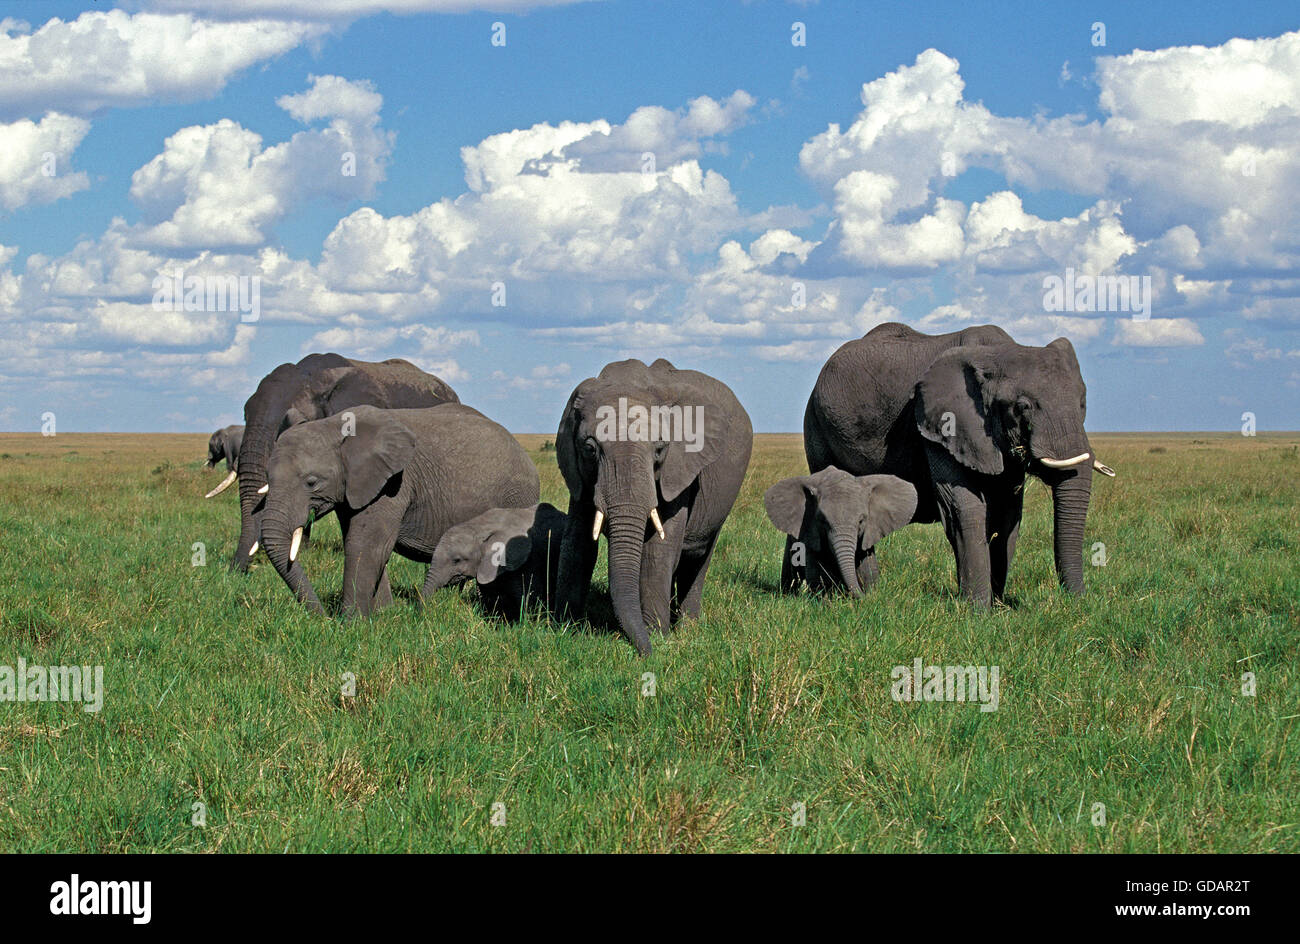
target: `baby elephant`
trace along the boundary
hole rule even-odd
[[[785,479],[768,489],[763,499],[771,523],[788,535],[780,582],[783,590],[792,591],[804,580],[814,591],[844,589],[857,598],[874,583],[879,574],[874,545],[884,536],[910,522],[917,506],[917,494],[912,484],[892,475],[854,475],[830,466],[818,473]]]
[[[485,611],[513,622],[520,620],[525,602],[536,599],[550,607],[557,576],[560,546],[568,516],[547,502],[523,508],[494,508],[446,531],[435,549],[423,589],[424,597],[439,588],[477,579]]]

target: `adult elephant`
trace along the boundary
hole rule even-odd
[[[833,465],[856,474],[892,474],[914,484],[919,498],[912,522],[941,521],[955,555],[960,592],[981,607],[1003,596],[1018,537],[1026,473],[1036,475],[1050,487],[1053,496],[1055,564],[1061,584],[1073,594],[1084,591],[1082,547],[1094,467],[1111,476],[1115,473],[1097,461],[1085,431],[1086,391],[1074,349],[1068,340],[1060,337],[1044,347],[1021,346],[997,326],[983,325],[944,335],[925,335],[901,323],[884,324],[837,349],[819,374],[804,415],[805,451],[812,473]]]
[[[208,446],[208,455],[204,468],[211,469],[224,460],[228,474],[219,485],[206,494],[204,498],[212,498],[220,493],[236,481],[238,460],[245,428],[243,425],[228,425],[214,432],[210,438]]]
[[[267,464],[277,437],[287,428],[305,422],[330,416],[366,403],[381,408],[419,408],[460,401],[454,391],[442,380],[401,359],[369,362],[350,359],[334,353],[308,355],[296,364],[282,364],[265,376],[245,405],[245,431],[238,470],[242,529],[231,567],[242,572],[257,549],[260,513],[267,484]]]
[[[682,616],[699,618],[704,580],[720,529],[738,494],[749,461],[753,439],[751,420],[730,389],[718,380],[693,370],[679,370],[662,358],[650,365],[631,359],[607,365],[598,376],[579,383],[565,407],[556,438],[557,461],[570,493],[569,520],[561,550],[556,611],[562,616],[576,616],[584,610],[603,524],[608,544],[610,593],[619,627],[643,656],[651,651],[648,629],[664,632]]]
[[[535,464],[510,432],[472,408],[456,403],[429,408],[386,410],[364,405],[332,417],[300,424],[286,431],[276,442],[268,467],[269,488],[259,536],[274,567],[302,603],[314,612],[324,611],[298,556],[305,528],[312,518],[333,511],[338,517],[343,537],[344,563],[342,608],[345,615],[368,615],[393,600],[385,566],[394,551],[414,561],[429,562],[443,534],[451,527],[495,507],[522,507],[538,503],[540,481]]]

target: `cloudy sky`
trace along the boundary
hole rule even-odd
[[[326,349],[368,360],[401,355],[451,382],[464,400],[517,431],[553,431],[569,390],[610,360],[632,356],[706,370],[733,386],[760,431],[797,430],[817,370],[837,345],[889,320],[936,332],[992,321],[1032,345],[1069,336],[1084,368],[1092,430],[1237,429],[1248,410],[1262,429],[1300,429],[1300,13],[1290,4],[1040,3],[991,14],[973,3],[692,0],[142,0],[132,3],[7,3],[0,15],[0,429],[36,431],[51,410],[61,431],[205,431],[237,419],[257,380],[277,364]],[[1044,310],[1044,279],[1067,274],[1149,278],[1150,312]],[[188,277],[259,279],[257,320],[235,311],[159,310],[155,278],[180,270]]]

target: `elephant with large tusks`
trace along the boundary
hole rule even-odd
[[[339,519],[344,545],[343,613],[364,616],[392,601],[385,565],[394,551],[410,559],[428,563],[447,529],[495,507],[522,507],[538,503],[540,478],[533,461],[508,431],[473,409],[457,403],[421,409],[385,410],[365,405],[292,427],[277,439],[267,466],[268,485],[259,538],[275,568],[302,603],[315,612],[324,611],[298,557],[305,527],[314,517],[333,511]]]
[[[665,632],[681,617],[699,618],[703,585],[719,532],[740,490],[754,441],[750,419],[730,389],[720,381],[696,371],[679,370],[662,358],[649,365],[633,359],[607,365],[598,376],[579,383],[564,409],[556,439],[557,460],[570,494],[569,517],[560,557],[557,610],[561,618],[580,615],[584,610],[602,530],[608,542],[610,596],[620,628],[642,656],[650,652],[649,630]]]
[[[445,382],[400,358],[368,363],[329,353],[308,355],[296,364],[282,364],[265,376],[244,406],[245,428],[238,471],[241,517],[241,533],[231,568],[246,572],[251,557],[256,553],[267,477],[267,464],[278,436],[288,428],[366,404],[382,408],[418,408],[460,402],[454,391]]]
[[[224,460],[228,474],[219,485],[206,494],[205,498],[215,497],[236,481],[239,455],[245,429],[244,425],[228,425],[214,432],[210,438],[208,446],[208,455],[204,466],[207,470],[214,468],[216,464]]]
[[[979,326],[944,335],[924,335],[903,324],[890,323],[840,347],[822,369],[808,402],[804,423],[806,457],[813,473],[833,465],[857,475],[891,474],[915,485],[918,499],[912,522],[941,522],[955,555],[960,592],[982,607],[1003,596],[1019,532],[1026,473],[1038,477],[1051,489],[1054,506],[1055,564],[1061,584],[1070,592],[1083,593],[1083,538],[1094,470],[1114,476],[1097,458],[1085,431],[1086,389],[1072,344],[1062,337],[1043,347],[1021,346],[997,326]]]

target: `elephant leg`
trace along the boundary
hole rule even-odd
[[[387,597],[387,602],[391,602],[391,590],[387,585],[386,565],[396,544],[399,521],[391,521],[392,516],[379,502],[352,517],[350,521],[344,547],[345,559],[342,610],[345,616],[369,616],[378,606],[382,606],[380,594],[382,583]]]
[[[931,445],[927,450],[927,454],[939,516],[956,559],[959,592],[980,608],[989,607],[992,598],[988,533],[988,511],[980,480],[962,467],[942,448]]]
[[[991,605],[990,555],[986,526],[987,517],[986,508],[981,498],[963,485],[942,485],[938,486],[940,517],[956,559],[959,592],[981,609]]]
[[[500,594],[498,606],[499,611],[506,621],[513,624],[518,622],[523,618],[524,605],[524,596],[522,580],[518,575],[514,575]]]
[[[705,579],[716,545],[716,533],[710,540],[707,548],[702,555],[684,556],[674,580],[675,618],[679,619],[683,617],[695,620],[700,618],[702,610],[702,596]]]
[[[666,634],[675,622],[675,593],[681,569],[685,563],[684,547],[687,527],[688,509],[680,505],[662,520],[664,536],[662,540],[653,530],[643,547],[640,584],[643,618],[649,631]]]
[[[1021,522],[1023,499],[1023,487],[991,505],[988,523],[991,576],[991,591],[994,599],[1001,600],[1005,594],[1006,583],[1013,560]]]
[[[680,538],[669,531],[671,522],[664,522],[666,539],[662,540],[653,534],[643,547],[640,577],[641,610],[648,631],[666,635],[672,624],[672,596],[674,575],[680,558]]]
[[[386,564],[381,573],[378,585],[372,603],[372,611],[380,609],[390,605],[393,601],[393,597],[386,568]]]
[[[554,613],[559,620],[577,619],[583,615],[594,569],[599,551],[598,542],[590,537],[594,514],[591,507],[570,501],[569,516],[561,543],[555,594]]]
[[[483,614],[490,619],[499,616],[503,615],[502,596],[500,588],[492,585],[480,585],[479,590],[479,597]]]
[[[863,554],[857,564],[856,572],[860,587],[864,591],[871,587],[879,578],[879,566],[874,547]]]
[[[794,564],[795,544],[796,540],[793,536],[787,535],[782,560],[780,587],[781,593],[796,593],[804,579],[804,566]],[[803,553],[807,553],[805,549]]]

